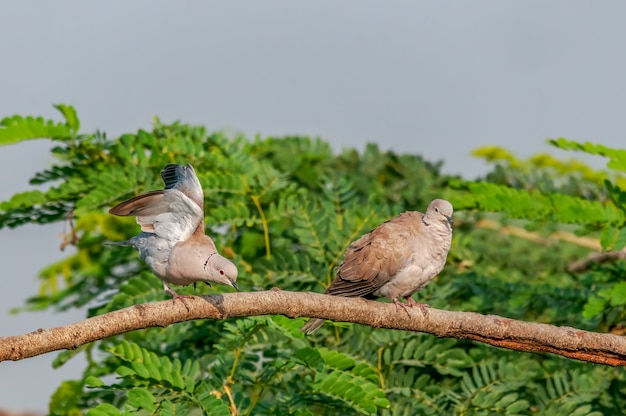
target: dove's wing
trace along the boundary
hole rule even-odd
[[[166,189],[164,190],[151,191],[123,202],[110,209],[109,213],[120,216],[135,216],[143,232],[154,233],[159,237],[172,241],[185,241],[194,234],[203,221],[203,211],[196,202],[177,189]]]
[[[120,216],[134,216],[144,232],[155,233],[158,237],[173,241],[185,241],[195,233],[204,234],[203,191],[193,168],[190,164],[185,166],[174,164],[167,164],[161,173],[165,186],[164,190],[151,191],[123,202],[110,209],[109,213]]]
[[[174,164],[167,164],[161,172],[162,178],[165,184],[165,189],[176,189],[184,194],[193,201],[203,210],[204,201],[202,188],[197,176],[191,164],[185,166]]]
[[[352,297],[370,297],[379,289],[395,277],[397,273],[411,262],[415,246],[411,243],[415,238],[416,227],[422,226],[422,214],[417,212],[407,212],[384,223],[369,233],[363,236],[351,245],[338,269],[336,278],[326,290],[327,294]]]

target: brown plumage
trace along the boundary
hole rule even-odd
[[[335,279],[324,293],[336,296],[374,298],[384,296],[392,300],[395,304],[404,308],[418,306],[425,312],[426,305],[416,303],[410,296],[424,288],[444,267],[451,242],[452,232],[452,219],[453,207],[448,201],[437,199],[430,203],[425,214],[417,212],[406,212],[380,225],[351,244],[345,254],[343,262],[339,265]],[[303,326],[302,331],[310,334],[323,325],[324,319],[311,319]],[[407,304],[400,302],[399,298],[407,298]]]

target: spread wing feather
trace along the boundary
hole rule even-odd
[[[189,164],[185,166],[174,164],[167,164],[160,174],[165,184],[165,189],[148,192],[130,199],[119,204],[109,210],[111,214],[121,216],[135,216],[143,232],[154,233],[159,237],[172,241],[185,241],[194,234],[204,234],[203,191],[193,167]]]
[[[204,201],[202,187],[191,164],[184,166],[176,164],[167,164],[161,172],[161,176],[165,184],[165,189],[176,189],[184,194],[192,200],[203,210]]]
[[[176,241],[183,241],[189,238],[199,227],[203,220],[203,211],[197,204],[184,194],[176,189],[169,189],[149,192],[130,199],[119,204],[109,210],[110,214],[121,216],[134,216],[144,232],[154,233],[158,236],[167,240]]]

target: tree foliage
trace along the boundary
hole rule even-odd
[[[16,227],[30,222],[66,224],[68,244],[76,244],[75,253],[41,271],[39,293],[26,301],[25,310],[64,309],[87,306],[91,316],[134,304],[164,299],[162,285],[129,248],[102,246],[104,241],[125,239],[138,232],[132,219],[112,217],[105,212],[114,203],[150,189],[162,188],[159,172],[166,163],[193,163],[205,193],[206,223],[219,248],[239,267],[241,290],[281,289],[322,292],[333,278],[333,272],[349,243],[385,220],[405,210],[422,210],[433,197],[445,197],[455,204],[457,225],[448,264],[438,279],[416,296],[434,307],[494,314],[515,318],[620,333],[624,324],[626,293],[623,262],[594,266],[578,275],[566,271],[569,263],[585,256],[589,249],[553,236],[556,231],[598,238],[606,250],[624,248],[626,151],[561,139],[550,141],[555,147],[608,157],[608,171],[596,171],[576,161],[562,161],[543,154],[521,161],[502,148],[481,148],[475,153],[495,166],[483,181],[470,181],[441,174],[440,166],[415,155],[384,152],[371,143],[363,152],[348,149],[336,155],[326,141],[302,137],[252,139],[177,122],[167,125],[156,118],[150,131],[139,130],[110,140],[104,133],[79,134],[80,122],[72,106],[58,105],[63,122],[16,116],[0,121],[0,145],[44,137],[54,141],[55,164],[32,177],[39,189],[25,191],[0,204],[0,227]],[[626,407],[624,371],[549,356],[509,352],[469,342],[332,322],[308,338],[298,331],[305,320],[273,316],[217,321],[196,321],[124,334],[59,354],[53,365],[60,366],[79,353],[88,356],[81,379],[64,381],[50,400],[51,414],[230,414],[236,407],[238,414],[377,414],[504,414],[587,415],[616,414]],[[520,228],[535,238],[520,238],[502,230]],[[196,293],[211,293],[225,288],[201,287]],[[498,227],[484,227],[485,221],[497,222]],[[181,293],[194,293],[192,286]]]

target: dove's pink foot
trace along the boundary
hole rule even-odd
[[[406,297],[407,303],[410,307],[413,307],[418,305],[413,299],[413,298],[409,296],[410,297]]]
[[[426,309],[430,306],[428,304],[420,303],[415,302],[412,297],[406,297],[407,302],[410,307],[414,307],[415,306],[419,308],[424,316],[428,316],[428,310]]]
[[[392,300],[395,305],[403,308],[406,313],[410,316],[408,309],[411,306],[406,306],[408,305],[400,301],[396,298],[395,298]]]
[[[393,299],[393,303],[397,306],[398,306],[402,307],[409,316],[410,316],[408,309],[413,307],[414,306],[418,307],[421,311],[424,316],[428,316],[428,311],[427,309],[430,305],[415,302],[411,297],[406,297],[407,301],[407,303],[400,302],[397,298]]]
[[[189,311],[189,307],[186,301],[185,302],[185,298],[193,298],[193,296],[187,295],[180,295],[167,286],[165,286],[165,291],[173,297],[173,302],[175,302],[177,298],[178,299],[182,302],[188,311]]]

